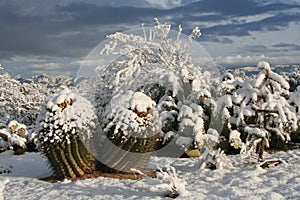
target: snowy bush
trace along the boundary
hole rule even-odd
[[[281,148],[279,145],[290,140],[290,134],[297,129],[297,119],[294,107],[289,103],[292,101],[296,101],[297,97],[295,95],[291,95],[292,98],[288,101],[289,93],[289,84],[282,76],[272,71],[268,62],[259,62],[257,66],[261,71],[257,76],[248,77],[243,80],[238,77],[236,78],[231,74],[224,74],[223,78],[218,90],[224,95],[217,100],[217,105],[213,115],[221,119],[224,125],[221,135],[225,136],[230,141],[225,148],[229,152],[230,146],[235,148],[238,147],[242,149],[244,142],[249,147],[246,149],[252,153],[259,143],[268,147],[269,141],[271,147]],[[237,137],[239,131],[241,137]]]
[[[277,137],[283,141],[289,141],[291,132],[297,129],[297,118],[293,107],[288,103],[287,99],[289,95],[289,85],[287,81],[281,76],[277,74],[271,70],[269,64],[265,62],[258,63],[258,67],[262,68],[263,70],[258,76],[254,85],[260,92],[260,96],[261,100],[257,106],[253,106],[255,111],[258,115],[258,124],[272,134],[272,139],[276,140]]]
[[[0,125],[4,126],[11,120],[16,120],[21,123],[28,125],[32,125],[34,124],[42,104],[45,98],[49,92],[48,90],[44,85],[32,83],[20,83],[17,79],[12,77],[9,74],[5,73],[0,75]]]
[[[199,66],[194,64],[189,48],[193,45],[193,40],[201,35],[199,29],[195,28],[189,36],[184,36],[180,25],[177,32],[171,30],[171,25],[161,23],[156,19],[156,26],[152,28],[142,28],[143,35],[120,33],[118,32],[108,36],[109,41],[99,53],[109,55],[120,55],[109,66],[99,66],[96,70],[97,77],[93,77],[93,82],[92,90],[96,91],[96,106],[98,109],[98,116],[105,132],[109,130],[119,134],[125,130],[125,133],[132,129],[131,124],[139,123],[137,115],[130,107],[126,107],[126,115],[120,107],[115,108],[111,106],[114,101],[118,100],[118,104],[123,105],[118,96],[125,96],[129,93],[137,94],[142,92],[145,97],[152,99],[153,114],[157,112],[158,117],[156,124],[156,129],[151,130],[147,128],[151,135],[159,134],[159,141],[158,148],[165,146],[172,140],[185,150],[192,146],[192,148],[202,148],[198,146],[195,147],[195,137],[199,138],[209,127],[210,115],[214,101],[211,94],[211,74],[207,71],[201,71],[207,68],[205,61]],[[141,135],[146,134],[141,129],[139,133]],[[132,122],[133,118],[137,122]]]
[[[294,107],[295,110],[294,111],[297,117],[298,124],[299,125],[300,119],[300,86],[299,86],[294,90],[296,91],[291,92],[290,95],[289,100],[288,100],[290,104]],[[297,130],[292,132],[291,136],[291,140],[296,142],[300,141],[300,130],[298,125],[298,128]]]
[[[290,87],[289,91],[292,92],[294,92],[300,84],[300,76],[299,65],[290,65],[289,67],[289,71],[285,72],[281,72],[280,74],[285,78],[288,83],[289,83]]]
[[[178,178],[178,176],[174,167],[171,167],[164,171],[161,168],[160,170],[157,174],[158,178],[159,179],[163,182],[169,182],[167,183],[162,183],[156,186],[156,188],[165,190],[165,197],[175,198],[179,196],[187,196],[188,192],[185,188],[186,184],[186,181],[183,180]]]

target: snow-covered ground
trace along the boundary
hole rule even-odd
[[[264,169],[260,168],[257,163],[247,163],[247,160],[242,160],[239,155],[229,157],[233,165],[231,168],[219,170],[199,170],[199,163],[198,159],[177,159],[153,157],[149,165],[149,169],[154,169],[171,166],[175,167],[180,183],[186,182],[185,188],[186,192],[176,198],[179,199],[272,199],[276,200],[283,199],[300,199],[300,149],[286,152],[279,152],[272,154],[265,153],[265,159],[278,159],[284,161],[282,164]],[[169,182],[161,178],[146,178],[139,180],[119,180],[101,177],[93,179],[84,180],[80,180],[72,182],[66,180],[62,182],[50,183],[39,180],[39,178],[45,177],[51,175],[51,170],[48,169],[47,161],[38,153],[28,153],[20,156],[12,155],[12,152],[0,153],[0,169],[5,167],[10,168],[11,173],[0,175],[0,200],[5,199],[70,199],[164,199],[165,190],[163,186],[168,186]]]

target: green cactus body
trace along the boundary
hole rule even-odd
[[[61,164],[65,166],[67,173],[67,177],[73,178],[76,177],[76,174],[71,166],[72,165],[67,159],[65,152],[66,149],[64,148],[58,147],[57,151],[58,157],[58,158],[61,162]]]
[[[75,151],[74,149],[73,153],[77,153],[75,154],[79,156],[75,156],[76,160],[80,165],[85,172],[88,173],[89,173],[95,170],[96,169],[96,165],[97,161],[91,153],[87,150],[82,142],[78,137],[77,139],[77,144],[76,142],[77,148],[74,143],[74,148],[75,146],[77,150]]]
[[[81,165],[80,167],[80,162],[77,161],[80,159],[75,159],[75,157],[79,157],[74,153],[73,154],[73,152],[71,148],[71,144],[69,143],[68,142],[65,146],[67,159],[76,175],[76,176],[80,176],[79,177],[84,175],[85,173],[85,172],[82,167]],[[75,143],[78,141],[74,141]],[[72,155],[74,154],[74,156]]]
[[[58,178],[62,178],[67,177],[67,171],[65,167],[60,161],[57,154],[57,150],[56,150],[53,148],[49,148],[45,153],[46,156],[49,160],[51,166]]]

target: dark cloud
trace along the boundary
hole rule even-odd
[[[67,21],[73,24],[84,24],[85,26],[92,25],[98,25],[126,23],[137,23],[140,21],[139,18],[151,17],[156,16],[158,17],[162,15],[164,10],[155,8],[145,8],[127,7],[129,6],[123,7],[110,7],[100,6],[93,4],[81,2],[70,4],[63,6],[55,6],[54,12],[59,14],[63,16],[63,17],[67,16],[70,20]]]
[[[280,43],[278,44],[271,45],[273,46],[271,47],[283,49],[291,51],[300,51],[300,45],[285,43]]]
[[[131,6],[124,4],[117,6],[111,6],[117,2],[105,4],[104,1],[100,4],[92,3],[67,1],[64,3],[56,4],[43,1],[37,1],[36,10],[30,10],[30,6],[26,7],[23,1],[0,1],[0,22],[1,26],[0,37],[0,59],[10,59],[16,56],[26,56],[65,57],[76,58],[84,56],[108,34],[118,31],[122,31],[130,27],[138,27],[141,22],[154,24],[153,17],[158,17],[163,21],[167,21],[176,24],[183,24],[187,34],[192,29],[194,25],[199,26],[203,34],[202,40],[228,44],[233,43],[232,36],[243,36],[250,35],[251,31],[275,31],[287,28],[291,22],[300,22],[300,12],[285,12],[291,9],[299,9],[300,5],[296,4],[270,2],[262,4],[260,1],[246,0],[228,0],[224,1],[216,0],[204,1],[204,0],[178,6],[169,9],[161,8],[148,4],[143,8],[139,2],[138,7],[133,5]],[[273,15],[257,21],[248,22],[245,20],[239,20],[239,17],[253,16],[268,13]],[[203,22],[207,25],[202,27]],[[229,22],[224,24],[224,20]],[[223,21],[222,25],[213,25],[220,24]]]
[[[219,13],[225,16],[245,16],[252,15],[257,13],[258,4],[256,2],[249,0],[242,0],[244,1],[236,0],[225,0],[227,1],[214,0],[206,1],[202,0],[202,1],[195,2],[188,5],[184,7],[175,9],[179,12],[183,12],[189,10],[189,12],[197,12],[202,13],[200,12],[211,13],[209,12]]]
[[[280,13],[273,16],[262,19],[263,20],[249,22],[239,23],[234,22],[222,25],[217,25],[210,27],[202,29],[204,33],[214,35],[236,36],[245,36],[250,35],[251,31],[277,31],[285,29],[289,27],[289,23],[294,22],[299,22],[300,18],[300,13],[290,14]]]
[[[263,53],[267,52],[270,50],[266,47],[268,46],[262,45],[246,45],[243,49],[248,52]]]
[[[218,37],[213,35],[209,35],[203,34],[203,36],[201,36],[199,40],[203,41],[207,41],[219,43],[226,44],[232,44],[233,42],[233,40],[227,37]]]
[[[160,9],[125,7],[100,7],[94,4],[82,3],[73,3],[63,6],[58,6],[50,7],[48,11],[48,15],[31,15],[22,13],[19,7],[8,5],[0,7],[0,22],[1,26],[0,39],[0,59],[9,59],[15,56],[40,56],[44,55],[56,57],[76,57],[86,55],[91,48],[98,44],[101,40],[105,39],[105,35],[118,31],[122,31],[126,29],[126,25],[133,24],[139,26],[142,18],[152,16],[159,16]]]
[[[206,1],[202,0],[189,4],[185,6],[174,9],[175,12],[180,13],[191,13],[189,14],[198,13],[198,14],[205,13],[215,13],[215,19],[220,21],[220,16],[222,16],[222,19],[230,19],[240,17],[251,16],[268,13],[272,13],[280,11],[283,11],[295,8],[295,9],[299,9],[300,5],[296,4],[280,3],[269,1],[268,4],[262,4],[261,1],[249,0],[225,0],[227,1],[214,0]]]

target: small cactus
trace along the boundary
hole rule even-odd
[[[27,150],[27,134],[28,136],[27,127],[23,124],[16,122],[18,121],[13,120],[8,124],[8,128],[4,128],[0,130],[0,151],[13,150],[17,156],[25,153],[24,152]]]

